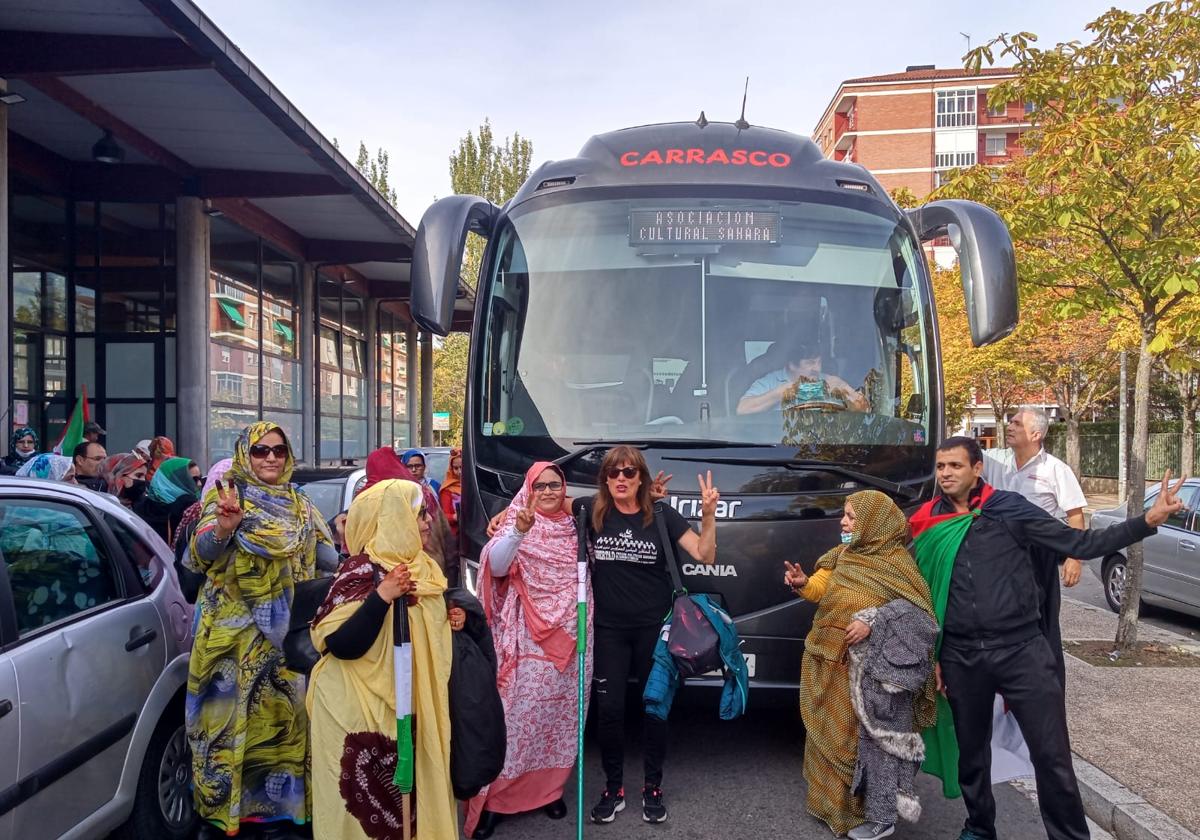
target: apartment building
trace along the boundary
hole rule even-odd
[[[1027,105],[1015,101],[996,108],[989,107],[987,93],[992,87],[1015,75],[1011,68],[984,68],[974,74],[961,69],[938,69],[931,64],[907,67],[904,72],[849,79],[841,83],[821,117],[812,138],[829,158],[857,163],[869,169],[887,190],[905,187],[921,198],[936,188],[951,171],[976,164],[1003,165],[1022,152],[1018,138],[1029,126]]]

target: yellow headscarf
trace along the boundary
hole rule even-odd
[[[416,809],[421,837],[457,838],[457,814],[450,778],[450,729],[448,683],[452,658],[452,639],[443,597],[448,582],[437,564],[422,548],[417,515],[424,501],[421,486],[405,480],[384,480],[361,492],[351,504],[346,521],[346,544],[352,556],[364,553],[385,571],[406,563],[415,586],[416,604],[408,608],[413,664],[413,711],[416,719],[414,752]],[[391,616],[384,621],[378,638],[364,656],[353,660],[339,660],[326,653],[313,669],[308,697],[314,756],[321,749],[340,756],[344,734],[366,729],[395,737],[396,717],[393,676],[393,641]],[[315,648],[325,650],[324,640],[360,607],[358,602],[341,604],[311,629]]]

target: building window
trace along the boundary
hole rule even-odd
[[[996,105],[990,105],[989,104],[987,114],[992,117],[1005,117],[1007,113],[1007,103],[1000,103]]]
[[[1026,101],[1024,104],[1024,112],[1026,116],[1028,116],[1034,113],[1036,109],[1035,103],[1031,101]]]
[[[972,89],[961,89],[957,90],[940,90],[936,92],[936,127],[956,127],[971,126],[976,124],[976,92]]]
[[[939,153],[935,155],[935,169],[966,168],[976,164],[976,154],[973,150],[968,152],[957,152]]]
[[[319,283],[318,305],[320,321],[318,329],[319,397],[319,434],[317,459],[322,462],[337,462],[364,458],[369,451],[367,409],[365,318],[364,302],[344,288],[343,284],[322,277]]]
[[[212,220],[209,320],[212,333],[210,347],[211,455],[214,460],[231,455],[238,436],[246,425],[261,419],[278,424],[287,435],[299,462],[304,460],[305,447],[302,432],[300,369],[298,357],[299,300],[298,271],[295,262],[257,237],[222,219]]]
[[[988,157],[1005,156],[1008,154],[1007,149],[1007,137],[1004,135],[987,135],[986,140],[985,152]]]

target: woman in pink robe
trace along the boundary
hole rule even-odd
[[[577,607],[577,532],[571,516],[562,509],[566,491],[563,472],[550,462],[538,462],[527,472],[524,486],[509,508],[504,523],[482,552],[478,592],[492,631],[498,662],[498,685],[505,712],[507,747],[505,766],[498,778],[468,802],[465,835],[481,840],[491,836],[501,816],[541,809],[552,819],[561,819],[567,811],[562,792],[576,762],[578,678],[576,645]],[[590,687],[592,598],[590,582],[585,682]]]

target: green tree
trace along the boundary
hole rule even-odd
[[[497,143],[489,122],[486,118],[475,133],[470,131],[459,142],[457,150],[448,158],[453,193],[478,195],[500,206],[513,196],[528,177],[533,153],[532,142],[516,133],[504,140],[503,145]],[[436,411],[449,412],[451,416],[450,441],[460,442],[462,438],[463,408],[469,351],[469,336],[464,333],[452,333],[441,340],[441,346],[434,352],[434,405]],[[473,291],[479,275],[484,243],[480,236],[472,233],[468,237],[461,273],[464,283]]]
[[[354,165],[364,177],[389,203],[395,206],[397,199],[396,190],[390,185],[389,174],[390,165],[388,153],[382,148],[378,149],[374,158],[371,157],[364,142],[360,141],[358,155]],[[335,148],[337,143],[335,139]]]
[[[938,194],[975,198],[996,208],[1006,218],[1017,244],[1022,283],[1070,292],[1065,313],[1097,312],[1130,323],[1136,334],[1137,362],[1134,380],[1134,424],[1129,471],[1129,515],[1140,515],[1143,506],[1149,422],[1151,369],[1157,357],[1170,349],[1169,326],[1178,340],[1200,334],[1200,320],[1181,306],[1200,289],[1200,47],[1200,1],[1167,0],[1136,14],[1112,8],[1087,26],[1092,40],[1039,49],[1030,33],[1004,34],[967,55],[967,69],[974,70],[998,57],[1013,64],[1018,76],[991,89],[989,102],[1024,101],[1030,105],[1033,128],[1025,137],[1026,153],[998,175],[980,166],[962,173]],[[1123,655],[1135,646],[1143,561],[1140,544],[1129,549],[1127,583],[1115,641]]]

